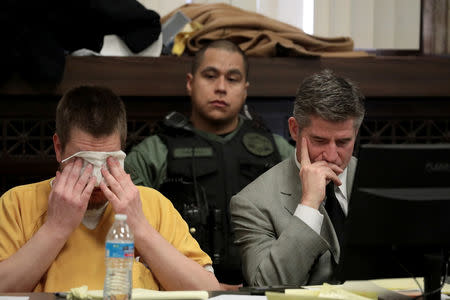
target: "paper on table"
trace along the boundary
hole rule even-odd
[[[27,300],[30,298],[27,296],[0,296],[0,300]]]
[[[359,300],[366,300],[377,299],[377,294],[373,293],[363,293],[364,290],[358,292],[345,290],[342,285],[332,285],[324,283],[320,288],[310,289],[286,289],[285,292],[288,295],[294,295],[302,297],[311,298],[327,298],[336,299]]]
[[[319,299],[318,296],[312,295],[301,295],[289,294],[273,292],[266,292],[266,296],[268,300],[315,300]]]
[[[389,300],[393,300],[412,299],[406,295],[402,295],[398,293],[384,288],[377,285],[370,281],[366,280],[356,280],[354,281],[346,281],[342,286],[347,290],[354,291],[358,291],[373,292],[377,294],[379,299]]]
[[[145,289],[135,288],[132,291],[132,300],[163,299],[181,299],[204,300],[208,299],[208,292],[204,291],[157,291]],[[93,290],[89,291],[87,286],[81,286],[83,287],[75,288],[71,289],[68,295],[67,299],[92,300],[103,300],[103,290]]]
[[[379,286],[390,290],[399,290],[397,291],[406,290],[419,290],[419,288],[413,278],[395,278],[393,279],[382,279],[370,280],[370,281]],[[441,291],[442,293],[450,295],[450,285],[446,283]],[[424,283],[423,278],[416,278],[423,290]]]
[[[266,296],[258,295],[246,295],[228,294],[222,294],[224,295],[220,295],[213,297],[209,298],[210,300],[214,299],[215,300],[267,300]]]

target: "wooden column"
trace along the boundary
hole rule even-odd
[[[444,55],[450,53],[449,40],[450,31],[449,15],[450,0],[422,0],[422,4],[421,49],[421,53],[428,55]]]

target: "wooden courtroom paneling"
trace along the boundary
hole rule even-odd
[[[450,57],[404,56],[373,56],[363,58],[250,58],[248,103],[273,131],[288,138],[287,119],[291,114],[294,95],[300,83],[306,76],[323,68],[328,68],[358,83],[366,97],[367,114],[360,131],[359,143],[382,143],[387,144],[410,143],[450,143]],[[66,66],[62,82],[54,88],[31,85],[15,78],[0,86],[0,125],[1,130],[0,165],[0,194],[15,185],[33,182],[54,176],[57,166],[53,149],[54,117],[56,105],[62,93],[74,86],[89,84],[108,86],[121,96],[126,105],[128,118],[128,135],[126,151],[152,133],[155,122],[172,110],[188,113],[190,101],[186,93],[186,74],[189,70],[192,57],[161,57],[157,58],[129,57],[70,57],[66,58]]]
[[[450,97],[450,57],[405,56],[401,57],[387,56],[358,58],[250,58],[250,73],[249,77],[250,85],[248,92],[249,97],[293,97],[298,86],[305,76],[324,68],[328,68],[357,82],[361,88],[366,97]],[[0,87],[0,95],[24,95],[47,94],[60,95],[66,90],[71,87],[83,84],[92,84],[108,86],[121,96],[158,97],[162,96],[173,97],[186,96],[185,82],[192,58],[188,57],[77,57],[68,56],[66,60],[66,67],[62,82],[55,88],[34,88],[20,80],[14,79]]]

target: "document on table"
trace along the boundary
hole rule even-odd
[[[0,300],[27,300],[30,298],[27,296],[0,296]]]
[[[394,300],[411,299],[409,296],[403,295],[391,290],[381,287],[370,281],[364,280],[357,280],[353,281],[347,281],[343,284],[342,287],[351,291],[360,291],[373,292],[377,294],[379,299],[390,300]]]
[[[210,300],[267,300],[266,296],[258,295],[246,295],[228,294],[225,294],[217,296],[210,298],[208,299]]]
[[[208,300],[208,292],[204,291],[157,291],[138,288],[132,288],[132,300],[160,300],[164,299],[168,300],[177,299],[202,300]],[[80,287],[71,289],[67,296],[68,300],[103,300],[103,290],[88,290],[88,286],[84,286]]]
[[[413,290],[414,292],[419,290],[418,283],[423,290],[424,284],[424,279],[420,277],[416,278],[417,282],[412,278],[402,278],[384,279],[380,279],[372,280],[370,281],[379,286],[390,290],[405,291]],[[441,291],[441,293],[445,294],[450,295],[450,284],[445,283]]]

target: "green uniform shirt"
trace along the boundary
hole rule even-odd
[[[133,182],[137,185],[141,185],[151,187],[157,189],[163,183],[166,178],[167,170],[167,159],[168,149],[161,139],[156,135],[152,135],[145,139],[140,143],[132,148],[132,149],[125,159],[125,171],[130,174]],[[194,129],[196,134],[213,141],[225,143],[231,139],[239,130],[243,123],[241,118],[238,127],[232,132],[225,136],[221,136]],[[288,158],[291,154],[294,148],[282,137],[276,134],[273,134],[274,140],[282,160]]]

